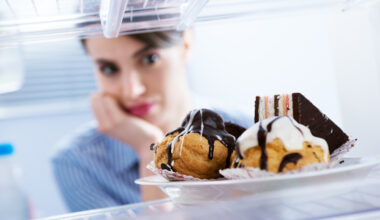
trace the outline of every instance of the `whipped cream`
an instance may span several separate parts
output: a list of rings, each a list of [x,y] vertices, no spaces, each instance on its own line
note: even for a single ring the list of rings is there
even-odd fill
[[[266,134],[266,143],[272,142],[274,139],[279,138],[283,143],[285,148],[289,151],[294,150],[298,150],[303,149],[303,142],[307,141],[308,142],[313,145],[318,145],[323,149],[325,162],[329,161],[328,160],[328,153],[329,149],[327,143],[324,139],[313,136],[308,128],[305,126],[296,122],[293,118],[285,116],[279,116],[266,119],[255,124],[244,132],[238,139],[237,142],[238,149],[242,157],[244,157],[244,153],[248,148],[255,147],[259,147],[258,133],[260,128],[265,130]]]

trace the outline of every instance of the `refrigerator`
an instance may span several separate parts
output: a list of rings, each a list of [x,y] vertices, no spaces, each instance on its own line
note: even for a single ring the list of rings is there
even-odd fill
[[[0,0],[0,94],[0,136],[0,141],[15,141],[20,147],[16,158],[24,169],[24,187],[29,194],[35,207],[33,218],[64,219],[88,219],[149,218],[153,217],[162,218],[204,218],[211,215],[226,219],[236,216],[244,218],[251,216],[266,219],[281,217],[291,219],[350,216],[355,217],[358,213],[375,214],[380,208],[376,193],[378,169],[374,169],[368,180],[357,188],[341,191],[333,186],[320,191],[325,197],[314,198],[311,190],[300,191],[291,201],[285,202],[294,192],[284,192],[227,201],[202,207],[189,207],[177,206],[169,200],[151,202],[63,215],[64,209],[48,167],[50,155],[55,151],[50,147],[63,133],[90,118],[86,101],[90,92],[96,89],[96,84],[91,76],[91,66],[80,47],[77,38],[103,37],[110,38],[131,34],[165,30],[193,29],[195,42],[189,66],[189,80],[193,90],[214,100],[223,105],[240,106],[241,111],[253,117],[254,99],[255,95],[269,95],[278,93],[303,92],[325,113],[347,132],[358,138],[357,146],[348,153],[352,157],[363,157],[380,155],[377,145],[380,141],[377,126],[380,122],[377,116],[380,111],[380,1],[374,0],[160,0]],[[37,139],[32,130],[38,122],[41,129],[48,129],[52,120],[57,124],[66,124],[45,139]],[[46,62],[57,62],[57,67],[40,74],[39,70],[31,71],[38,63],[42,65]],[[51,57],[53,51],[60,51],[63,57],[67,57],[67,64],[58,64],[61,56]],[[57,197],[50,205],[45,200],[49,193]],[[27,168],[35,170],[40,169],[45,174],[37,178],[35,172],[29,172]],[[302,202],[307,208],[300,210],[296,207]],[[54,79],[46,75],[50,72],[56,74]],[[37,78],[44,78],[44,83],[36,82]],[[331,208],[332,203],[339,204],[337,208]],[[34,105],[38,100],[43,108]],[[63,97],[61,102],[56,102],[57,97]],[[86,70],[76,72],[75,67]],[[216,78],[222,79],[209,85]],[[66,87],[68,83],[75,87]],[[29,146],[33,142],[33,151]]]

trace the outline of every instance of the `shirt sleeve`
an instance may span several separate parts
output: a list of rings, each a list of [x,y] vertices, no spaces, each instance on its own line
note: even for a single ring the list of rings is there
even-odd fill
[[[73,212],[114,206],[122,204],[117,201],[102,187],[94,176],[83,168],[70,161],[66,159],[61,160],[53,160],[53,169],[56,181],[59,188],[67,206]]]

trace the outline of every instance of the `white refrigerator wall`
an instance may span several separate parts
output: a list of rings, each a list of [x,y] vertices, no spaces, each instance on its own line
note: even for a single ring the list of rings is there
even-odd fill
[[[225,107],[232,106],[250,114],[253,121],[254,99],[255,95],[270,95],[278,93],[299,91],[303,93],[331,118],[360,140],[360,145],[353,151],[353,155],[369,155],[380,152],[376,147],[378,140],[375,120],[379,107],[379,77],[374,54],[374,37],[366,11],[358,11],[353,14],[326,15],[317,13],[252,21],[227,22],[223,21],[212,24],[197,26],[194,30],[194,45],[189,70],[189,77],[192,87],[198,94],[217,100]],[[54,152],[53,145],[63,135],[91,118],[90,111],[84,112],[73,111],[72,113],[0,120],[0,141],[9,141],[14,143],[17,149],[16,160],[24,169],[24,186],[34,204],[35,217],[49,216],[66,212],[54,182],[51,171],[50,158]]]
[[[329,16],[321,14],[313,14],[309,15],[301,14],[296,16],[240,22],[222,22],[211,25],[198,26],[195,30],[195,48],[191,70],[192,84],[197,92],[202,90],[202,94],[209,95],[225,103],[233,103],[234,107],[238,106],[251,114],[253,119],[255,95],[271,95],[285,93],[302,92],[336,122],[342,124],[336,79],[329,40],[328,25]]]
[[[380,141],[378,126],[380,122],[379,114],[380,112],[380,68],[380,46],[380,18],[379,3],[363,10],[353,10],[348,13],[344,13],[340,16],[334,16],[329,25],[330,39],[330,43],[337,81],[337,86],[340,100],[342,116],[345,130],[350,134],[358,138],[358,142],[357,147],[352,150],[351,155],[359,156],[380,154],[380,148],[377,146]]]

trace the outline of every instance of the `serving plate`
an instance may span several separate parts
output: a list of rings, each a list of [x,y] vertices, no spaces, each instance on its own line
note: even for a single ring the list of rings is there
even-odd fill
[[[239,195],[248,195],[256,193],[273,192],[271,191],[291,189],[297,187],[317,187],[328,184],[338,183],[353,186],[361,180],[366,177],[373,167],[379,164],[379,160],[374,158],[344,158],[342,163],[333,168],[323,170],[306,172],[300,173],[284,174],[267,177],[229,180],[227,179],[198,181],[169,181],[158,175],[141,178],[135,181],[136,184],[151,186],[156,186],[160,188],[171,198],[173,202],[185,204],[197,204],[205,202],[209,202],[226,199]]]

